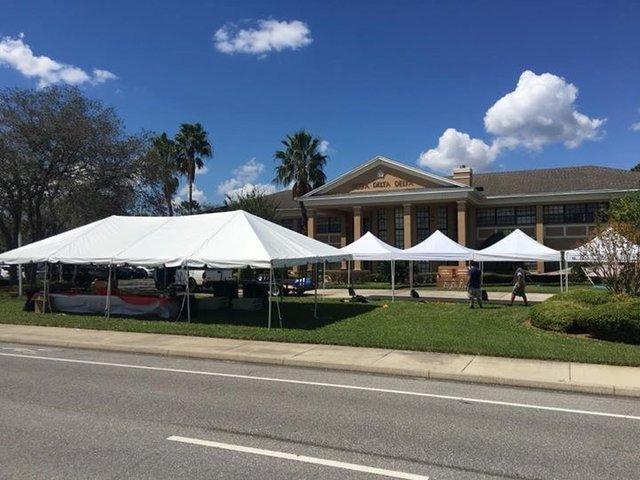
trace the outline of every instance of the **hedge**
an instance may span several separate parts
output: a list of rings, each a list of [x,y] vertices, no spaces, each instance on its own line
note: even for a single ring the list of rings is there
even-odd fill
[[[557,301],[544,302],[535,306],[531,312],[531,324],[539,328],[560,332],[569,332],[577,329],[579,324],[587,313],[588,309],[584,306],[576,302],[563,300]]]
[[[544,302],[534,306],[531,311],[531,325],[542,329],[560,332],[586,332],[598,338],[640,344],[640,298],[616,296],[605,290],[577,290],[572,292],[556,295]]]

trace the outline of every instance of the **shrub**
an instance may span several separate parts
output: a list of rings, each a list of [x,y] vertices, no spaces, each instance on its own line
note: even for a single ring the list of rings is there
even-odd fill
[[[556,300],[541,303],[534,306],[531,311],[531,324],[539,328],[560,332],[568,332],[577,329],[583,322],[584,317],[588,312],[588,308],[576,302],[565,300]]]
[[[593,306],[594,305],[600,305],[615,301],[615,296],[607,290],[587,289],[589,290],[578,290],[570,291],[562,295],[563,299],[565,299],[579,303]]]
[[[640,299],[622,299],[615,302],[607,303],[595,306],[590,310],[583,320],[583,324],[586,329],[595,336],[608,339],[617,340],[629,343],[640,343]]]

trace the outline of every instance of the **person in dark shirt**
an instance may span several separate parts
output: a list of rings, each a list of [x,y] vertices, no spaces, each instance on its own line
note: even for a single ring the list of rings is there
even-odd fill
[[[479,307],[482,308],[482,275],[480,270],[475,263],[472,263],[468,271],[468,282],[467,284],[468,296],[470,300],[470,308],[474,308],[474,301],[477,301]]]

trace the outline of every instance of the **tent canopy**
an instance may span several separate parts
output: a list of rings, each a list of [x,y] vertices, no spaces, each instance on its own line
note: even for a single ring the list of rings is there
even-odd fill
[[[338,250],[344,254],[352,255],[353,260],[377,261],[403,260],[404,251],[388,244],[384,242],[370,232],[367,233],[355,241]]]
[[[350,260],[350,256],[333,247],[243,211],[235,211],[178,217],[134,217],[112,216],[40,241],[0,254],[0,263],[11,264],[42,262],[77,264],[122,264],[156,266],[182,266],[224,268],[239,268],[249,266],[257,268],[282,267],[324,261]]]
[[[492,261],[496,262],[503,261],[561,261],[561,253],[542,244],[527,235],[518,228],[501,240],[486,248],[478,251],[473,255],[473,259],[479,261]]]
[[[614,261],[625,263],[636,261],[640,256],[640,246],[632,244],[629,240],[610,229],[606,229],[601,235],[594,238],[585,244],[574,249],[565,252],[565,259],[570,262],[585,262],[590,263]]]
[[[459,244],[445,235],[441,231],[437,230],[426,239],[420,243],[408,249],[404,250],[404,258],[409,260],[424,261],[447,261],[470,260],[472,259],[475,251]]]

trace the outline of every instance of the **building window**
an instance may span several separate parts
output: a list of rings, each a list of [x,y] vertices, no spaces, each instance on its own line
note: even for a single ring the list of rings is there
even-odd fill
[[[342,227],[341,217],[317,217],[317,233],[322,234],[341,233]]]
[[[415,208],[415,217],[416,225],[417,243],[421,242],[429,236],[430,232],[430,221],[429,208],[427,207],[419,206]]]
[[[476,217],[477,226],[482,227],[491,226],[495,226],[496,222],[495,215],[495,208],[481,208],[477,210]]]
[[[380,208],[377,212],[377,229],[378,237],[384,241],[386,241],[387,235],[387,221],[386,210]]]
[[[448,235],[448,212],[447,207],[438,207],[438,213],[437,224],[438,228],[443,234]]]
[[[496,225],[501,226],[515,225],[515,207],[501,207],[496,209]]]
[[[404,228],[403,207],[396,207],[394,211],[395,227],[394,236],[394,243],[397,248],[404,248]]]
[[[523,206],[521,207],[516,207],[516,225],[532,225],[536,223],[536,206]]]
[[[543,213],[544,223],[547,224],[557,224],[564,223],[564,205],[548,205],[544,207]]]
[[[594,223],[603,218],[607,205],[604,203],[589,203],[585,204],[549,205],[544,207],[544,224],[580,223]]]

